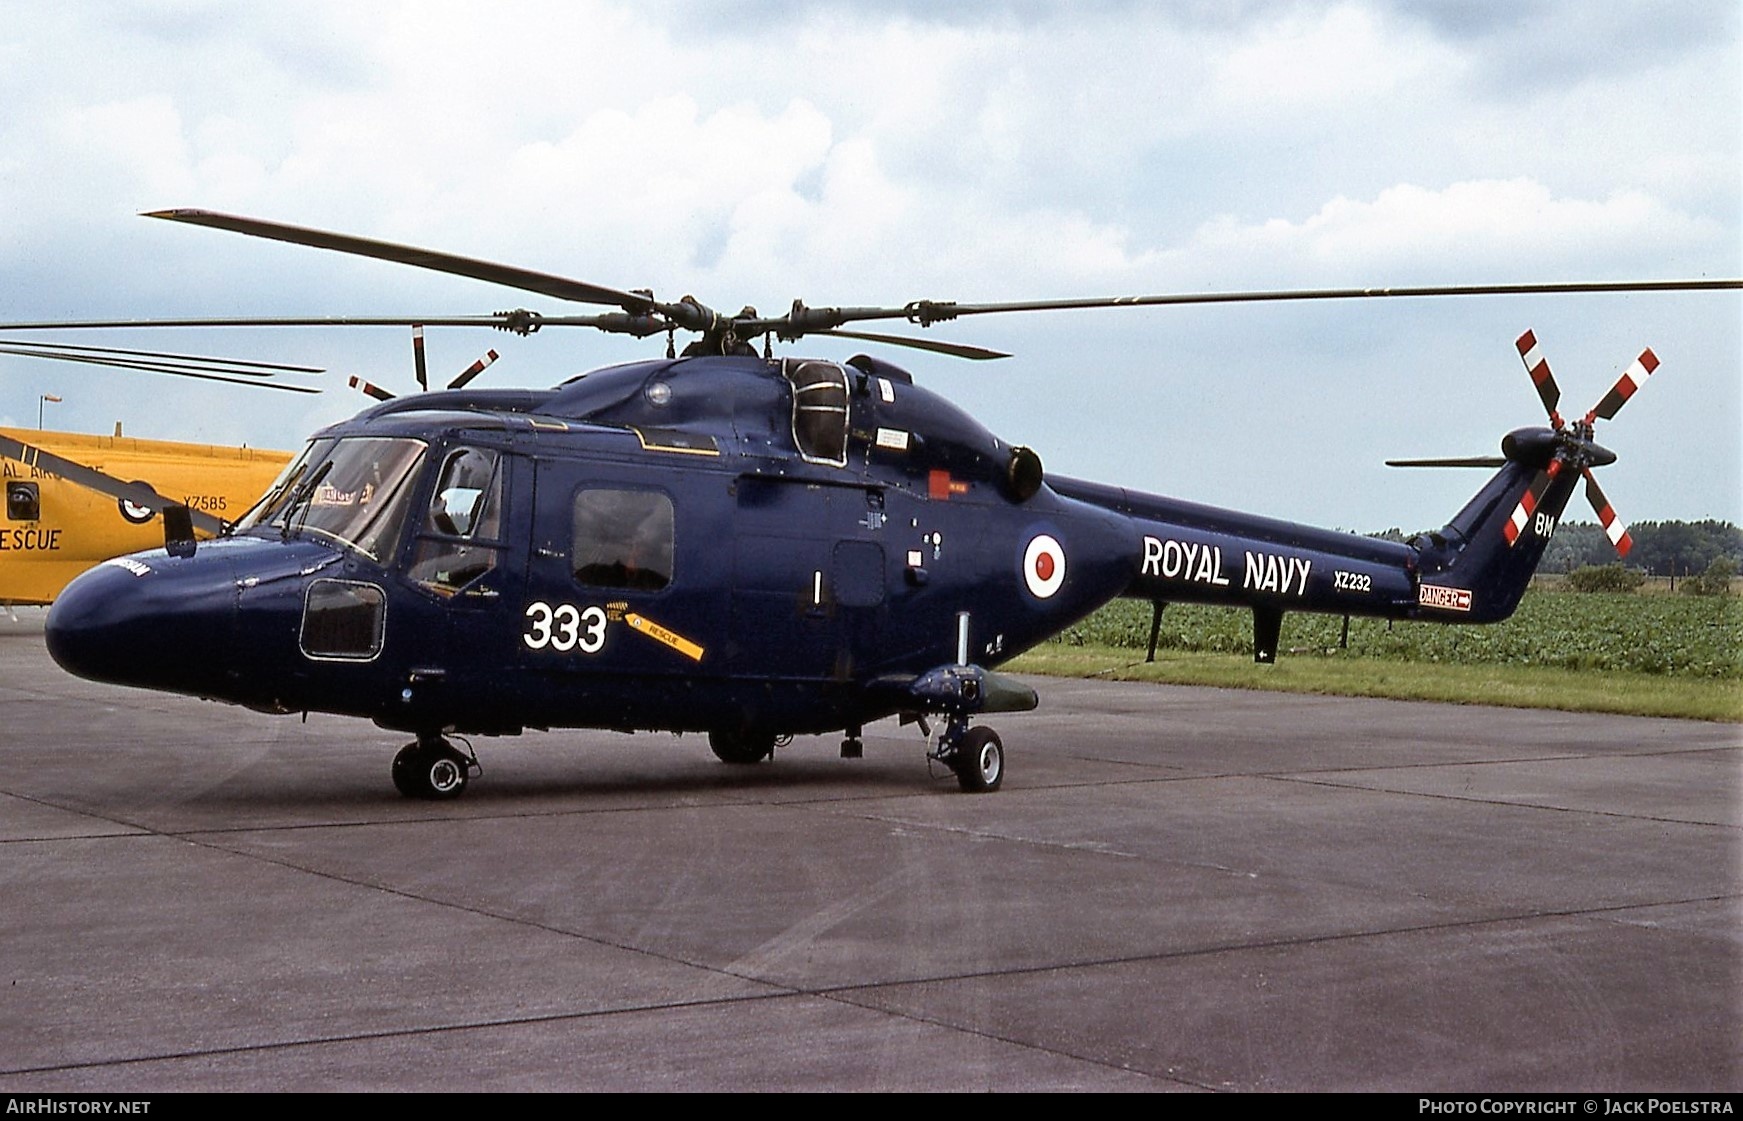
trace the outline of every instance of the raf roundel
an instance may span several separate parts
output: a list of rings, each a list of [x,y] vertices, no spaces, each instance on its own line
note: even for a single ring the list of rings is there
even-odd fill
[[[1023,562],[1023,573],[1027,588],[1037,598],[1045,599],[1053,596],[1063,584],[1066,568],[1066,557],[1063,549],[1057,540],[1050,535],[1040,534],[1032,539],[1026,549]]]

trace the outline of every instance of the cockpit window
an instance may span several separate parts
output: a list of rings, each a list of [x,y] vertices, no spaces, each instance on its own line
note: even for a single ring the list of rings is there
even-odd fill
[[[496,452],[464,447],[451,453],[445,462],[434,493],[424,528],[428,531],[466,538],[478,537],[493,540],[498,537],[501,486]]]
[[[575,578],[582,584],[603,587],[657,590],[665,587],[672,579],[674,547],[674,519],[672,502],[664,494],[648,491],[588,488],[577,492],[573,508],[573,561]]]
[[[498,453],[484,449],[464,448],[451,452],[443,462],[421,529],[408,574],[417,582],[440,594],[452,594],[495,568],[498,563],[502,500],[502,473]]]
[[[423,441],[407,438],[353,437],[313,441],[238,528],[272,527],[288,535],[306,531],[325,536],[379,561],[398,541],[410,496],[410,484],[427,448]]]

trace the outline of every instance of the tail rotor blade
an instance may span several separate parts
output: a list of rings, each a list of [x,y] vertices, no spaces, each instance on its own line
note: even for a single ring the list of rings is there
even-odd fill
[[[1631,550],[1633,543],[1626,526],[1618,517],[1588,468],[1584,472],[1586,483],[1586,497],[1599,519],[1605,533],[1620,557],[1625,558]]]
[[[1543,495],[1562,468],[1562,461],[1557,459],[1551,461],[1547,469],[1538,473],[1516,507],[1508,522],[1503,524],[1503,533],[1509,546],[1514,546],[1531,522]]]
[[[352,388],[356,389],[379,401],[388,401],[394,399],[396,395],[359,377],[353,375],[348,378],[348,385]]]
[[[451,381],[447,388],[451,390],[457,390],[463,388],[468,384],[499,357],[497,352],[493,348]]]
[[[416,380],[421,391],[427,390],[427,372],[424,339],[424,328],[422,324],[413,324],[412,329],[412,339]]]
[[[1527,330],[1516,341],[1516,347],[1529,373],[1555,429],[1560,430],[1564,423],[1557,411],[1560,395],[1560,391],[1546,360],[1541,353],[1533,331]]]
[[[1588,417],[1588,421],[1593,418],[1612,419],[1623,405],[1644,383],[1659,366],[1659,360],[1651,349],[1647,347],[1623,374],[1616,384],[1592,410]]]

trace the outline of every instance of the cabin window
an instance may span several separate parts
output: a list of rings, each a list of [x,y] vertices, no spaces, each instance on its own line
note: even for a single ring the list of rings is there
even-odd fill
[[[669,497],[652,491],[590,488],[577,492],[573,507],[573,574],[578,583],[596,587],[658,590],[667,586],[672,579],[674,548],[674,512]]]
[[[793,412],[792,429],[796,447],[805,461],[836,466],[846,466],[849,422],[849,396],[845,370],[832,363],[817,361],[787,362],[784,372],[792,387]]]
[[[381,651],[384,629],[385,595],[381,587],[371,584],[321,578],[311,584],[307,594],[300,641],[303,652],[313,658],[369,660]]]
[[[498,562],[502,499],[502,470],[497,452],[464,447],[450,453],[443,464],[422,524],[409,569],[410,578],[439,594],[452,594],[494,569]]]
[[[40,519],[40,497],[38,484],[33,482],[7,482],[6,487],[6,501],[7,519],[14,521],[36,521]]]

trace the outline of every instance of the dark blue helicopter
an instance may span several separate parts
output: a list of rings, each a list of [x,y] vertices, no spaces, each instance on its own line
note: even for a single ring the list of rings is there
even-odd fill
[[[1250,299],[1740,286],[1736,280],[1243,294],[987,305],[918,303],[899,308],[805,308],[774,318],[716,313],[688,297],[676,303],[465,258],[210,212],[174,210],[158,216],[439,269],[620,310],[561,319],[524,311],[434,323],[484,323],[526,333],[551,325],[582,325],[637,334],[699,332],[683,355],[605,368],[544,391],[455,389],[389,399],[317,434],[257,506],[215,540],[195,542],[185,511],[166,507],[166,548],[108,561],[70,584],[47,617],[47,646],[59,665],[85,678],[222,700],[273,713],[320,711],[360,716],[416,737],[392,761],[395,786],[411,797],[458,796],[478,764],[448,737],[564,727],[703,732],[726,763],[760,763],[788,736],[844,730],[843,756],[858,756],[863,725],[894,714],[921,725],[930,757],[952,768],[963,791],[995,791],[1005,775],[1002,742],[978,717],[1036,707],[1035,691],[994,668],[1118,597],[1241,605],[1253,611],[1255,658],[1273,661],[1287,610],[1480,624],[1511,615],[1579,478],[1620,550],[1629,542],[1590,474],[1616,457],[1593,441],[1593,420],[1610,417],[1658,363],[1649,350],[1586,418],[1568,424],[1555,410],[1560,395],[1529,334],[1518,343],[1552,423],[1509,433],[1497,458],[1404,462],[1498,468],[1446,527],[1403,544],[1316,529],[1044,473],[1036,452],[1007,444],[894,365],[863,355],[845,363],[771,356],[766,340],[828,333],[986,358],[995,351],[839,329],[854,320],[905,318],[923,326],[969,313]]]

